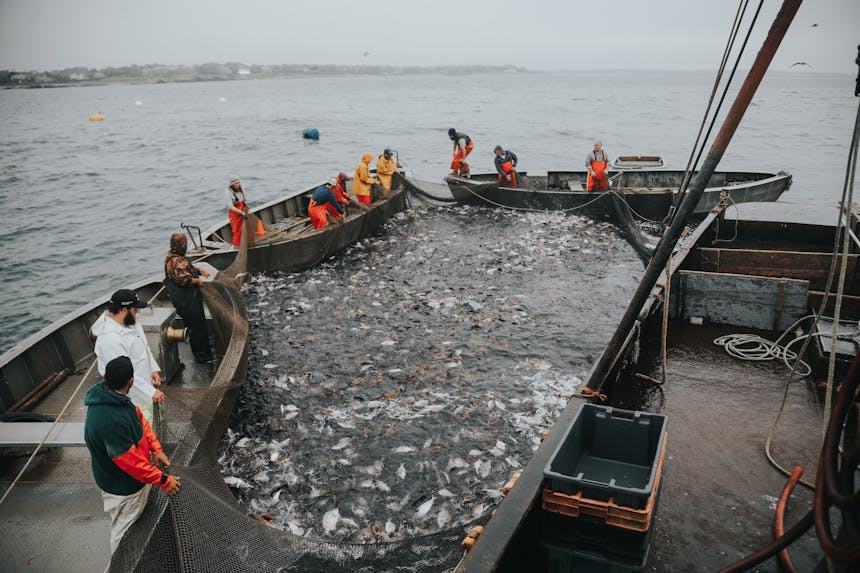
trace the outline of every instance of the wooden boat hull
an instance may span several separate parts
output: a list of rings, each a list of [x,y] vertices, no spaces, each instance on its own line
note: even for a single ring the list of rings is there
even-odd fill
[[[248,273],[273,271],[298,272],[309,268],[346,247],[366,237],[383,225],[391,217],[405,208],[406,194],[402,186],[397,185],[386,198],[373,202],[365,212],[351,205],[348,209],[348,215],[343,222],[330,224],[318,230],[298,227],[291,232],[280,233],[270,232],[254,246],[248,249]],[[252,210],[267,227],[287,225],[294,220],[299,224],[307,214],[310,190],[295,193]],[[208,249],[196,249],[193,254],[196,258],[204,256],[209,263],[220,269],[226,268],[236,256],[236,251],[226,243],[233,238],[228,220],[210,229],[204,237],[204,245]]]
[[[478,174],[471,178],[447,177],[446,181],[455,199],[469,204],[531,210],[567,211],[595,218],[611,218],[611,204],[603,196],[609,193],[583,191],[587,173],[583,172],[550,172],[545,176],[529,176],[521,173],[522,187],[515,189],[500,186],[495,174]],[[635,213],[646,219],[660,220],[667,214],[683,178],[683,171],[651,170],[623,171],[611,190],[620,195]],[[791,176],[786,173],[719,172],[714,174],[694,212],[701,216],[713,209],[720,201],[724,192],[735,203],[776,201],[791,185]]]

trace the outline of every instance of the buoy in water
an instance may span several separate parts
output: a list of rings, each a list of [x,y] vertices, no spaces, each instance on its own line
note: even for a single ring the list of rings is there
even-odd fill
[[[92,121],[102,121],[104,120],[104,116],[102,114],[98,113],[99,114],[93,114],[89,116],[89,120]]]
[[[226,103],[227,99],[224,97],[220,97],[219,100],[222,103]]]
[[[316,128],[307,128],[302,130],[302,137],[306,139],[319,140],[319,130]]]
[[[144,103],[140,100],[136,100],[135,105],[138,106],[142,106],[143,104]]]

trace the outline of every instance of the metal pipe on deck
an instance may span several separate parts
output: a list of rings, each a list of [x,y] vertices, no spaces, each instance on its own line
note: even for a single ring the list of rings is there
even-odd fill
[[[763,44],[718,134],[715,139],[703,164],[670,225],[663,234],[632,299],[615,332],[600,357],[595,371],[601,375],[589,381],[589,386],[596,391],[601,388],[610,374],[626,337],[634,325],[644,303],[649,296],[664,268],[688,220],[705,189],[735,132],[782,40],[803,0],[784,0]]]

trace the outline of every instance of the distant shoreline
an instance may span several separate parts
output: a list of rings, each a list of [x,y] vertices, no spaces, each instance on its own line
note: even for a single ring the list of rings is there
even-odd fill
[[[283,65],[267,66],[232,63],[223,64],[210,63],[194,66],[152,65],[97,69],[89,68],[70,68],[52,71],[26,71],[0,70],[0,89],[33,89],[122,84],[138,85],[143,84],[178,83],[307,77],[432,75],[452,75],[465,76],[487,73],[525,73],[531,70],[516,66],[487,66],[483,65],[415,67],[321,65]]]

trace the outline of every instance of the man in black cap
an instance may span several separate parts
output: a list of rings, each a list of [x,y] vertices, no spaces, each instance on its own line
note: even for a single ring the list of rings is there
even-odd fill
[[[171,496],[180,490],[180,480],[161,471],[160,466],[169,467],[170,463],[159,441],[139,408],[133,405],[128,395],[135,382],[131,359],[121,355],[106,364],[103,382],[90,388],[83,401],[88,407],[84,431],[85,441],[91,456],[91,464],[95,481],[102,491],[104,510],[110,514],[111,528],[111,554],[115,551],[125,533],[144,511],[151,484],[156,484]],[[153,466],[150,454],[155,462]]]
[[[91,328],[91,333],[96,337],[95,352],[98,359],[98,369],[100,374],[104,375],[107,363],[118,356],[128,356],[133,364],[135,382],[129,395],[133,403],[140,408],[148,421],[153,422],[153,403],[164,401],[165,395],[157,388],[160,384],[160,369],[148,347],[143,329],[136,319],[139,309],[147,307],[147,303],[139,299],[134,291],[127,289],[120,289],[113,294],[106,310],[96,321]]]

